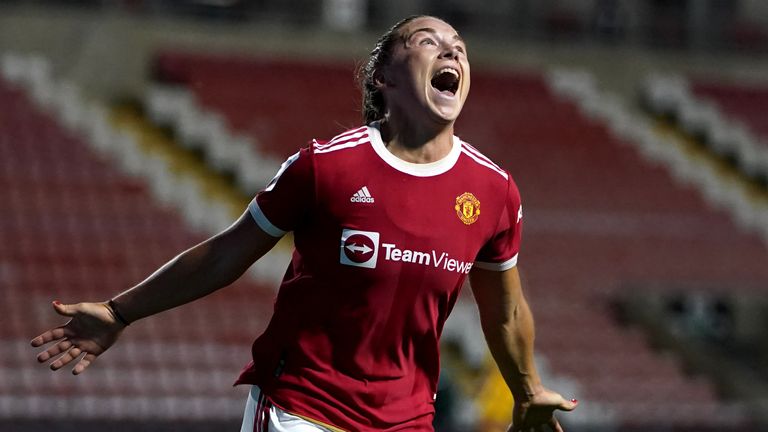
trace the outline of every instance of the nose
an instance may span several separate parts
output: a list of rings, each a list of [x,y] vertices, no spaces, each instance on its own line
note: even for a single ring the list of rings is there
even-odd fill
[[[460,54],[459,50],[452,44],[443,42],[441,49],[440,57],[448,59],[457,59]]]

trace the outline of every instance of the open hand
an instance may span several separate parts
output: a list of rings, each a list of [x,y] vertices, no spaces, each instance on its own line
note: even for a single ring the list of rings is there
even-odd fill
[[[571,411],[575,409],[579,402],[574,399],[569,401],[565,399],[559,394],[547,389],[543,389],[538,392],[528,401],[517,403],[516,401],[513,412],[513,424],[509,427],[508,432],[541,432],[545,431],[564,432],[554,415],[554,411],[558,410],[567,411]]]
[[[32,347],[39,347],[50,342],[56,342],[46,350],[39,353],[37,357],[38,362],[44,363],[61,354],[50,364],[50,368],[55,371],[84,355],[74,366],[72,373],[76,375],[81,373],[100,355],[117,341],[125,326],[116,320],[106,303],[82,303],[65,305],[58,302],[53,302],[54,310],[60,315],[71,318],[66,324],[49,330],[31,340]]]

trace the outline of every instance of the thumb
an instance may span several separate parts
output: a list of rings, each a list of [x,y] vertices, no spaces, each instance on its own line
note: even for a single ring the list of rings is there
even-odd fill
[[[578,405],[578,400],[574,399],[570,399],[572,400],[564,400],[558,407],[559,410],[568,411],[573,411]]]
[[[73,317],[77,313],[74,309],[73,305],[66,305],[57,300],[52,302],[55,311],[60,315],[69,317]]]

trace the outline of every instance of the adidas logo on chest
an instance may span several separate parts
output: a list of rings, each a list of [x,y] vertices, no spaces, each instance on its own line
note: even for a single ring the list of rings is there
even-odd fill
[[[375,201],[374,197],[370,193],[366,185],[362,187],[350,197],[350,202],[357,203],[374,203]]]

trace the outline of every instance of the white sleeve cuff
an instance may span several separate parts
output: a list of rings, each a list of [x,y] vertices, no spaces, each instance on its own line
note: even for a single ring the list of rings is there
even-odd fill
[[[506,261],[499,263],[492,263],[477,261],[474,263],[474,267],[479,268],[484,270],[497,271],[504,271],[512,268],[516,266],[518,258],[518,254],[516,254]]]
[[[287,232],[280,229],[271,223],[263,212],[258,205],[258,204],[254,198],[248,206],[249,212],[259,227],[265,232],[270,235],[274,237],[283,237]]]

